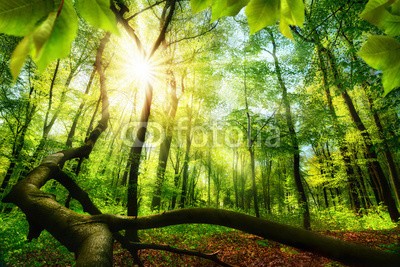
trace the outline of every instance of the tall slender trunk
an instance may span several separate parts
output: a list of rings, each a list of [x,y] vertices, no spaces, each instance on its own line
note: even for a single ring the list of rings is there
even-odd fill
[[[176,160],[176,164],[174,167],[174,190],[172,195],[171,204],[171,209],[174,209],[176,205],[177,195],[178,195],[176,191],[179,189],[180,171],[180,166],[179,155],[177,152]]]
[[[233,158],[232,169],[233,173],[232,176],[234,189],[235,199],[235,207],[238,208],[239,206],[239,200],[238,181],[238,153],[236,149],[233,152]]]
[[[335,57],[331,51],[327,50],[327,53],[332,73],[334,78],[336,82],[337,87],[347,107],[351,117],[356,127],[359,131],[363,139],[366,150],[367,157],[369,160],[368,164],[370,168],[375,176],[380,182],[383,193],[383,199],[388,208],[389,214],[393,222],[394,221],[399,221],[400,214],[396,206],[395,200],[393,197],[388,181],[380,164],[369,133],[366,128],[359,115],[355,108],[354,104],[350,96],[347,91],[342,84],[338,69],[336,63]]]
[[[147,83],[146,90],[145,102],[143,106],[138,129],[134,143],[131,148],[129,156],[130,168],[128,183],[127,198],[127,216],[138,216],[138,185],[139,169],[141,161],[142,152],[145,141],[146,132],[150,114],[152,101],[153,89],[151,85]],[[126,230],[126,236],[129,240],[134,241],[139,241],[137,230]]]
[[[78,122],[78,121],[82,114],[82,112],[85,106],[85,100],[82,100],[82,101],[74,117],[73,122],[71,126],[70,130],[67,137],[66,146],[68,147],[72,147],[72,143],[74,138]],[[94,67],[90,76],[89,81],[86,87],[86,89],[84,94],[87,95],[88,95],[90,89],[96,72],[96,68]]]
[[[240,182],[240,208],[243,209],[245,208],[245,195],[246,181],[245,166],[246,160],[244,154],[241,154],[241,165]]]
[[[170,100],[169,107],[167,113],[168,114],[167,119],[166,125],[164,128],[166,134],[160,146],[160,150],[159,154],[157,170],[157,176],[155,188],[153,195],[151,206],[151,210],[159,210],[161,202],[161,195],[162,189],[164,182],[165,173],[171,145],[173,133],[173,122],[175,118],[177,110],[178,104],[178,99],[176,93],[176,81],[174,76],[171,71],[171,80],[169,81],[170,87],[169,102]]]
[[[345,169],[347,176],[347,181],[349,189],[349,196],[351,200],[352,207],[356,213],[361,209],[358,192],[356,184],[356,180],[354,168],[353,168],[348,147],[345,140],[339,140],[339,149],[344,163]],[[324,88],[330,114],[332,118],[333,125],[336,132],[340,138],[344,138],[344,134],[340,126],[332,100],[328,78],[328,72],[325,60],[324,61],[323,53],[327,50],[319,43],[317,43],[317,52],[319,60],[320,69],[322,73],[323,83]]]
[[[26,103],[25,110],[25,117],[22,123],[18,122],[17,126],[15,129],[15,136],[13,145],[11,153],[10,164],[7,169],[5,177],[4,177],[0,187],[0,198],[3,193],[7,188],[17,165],[21,160],[21,154],[23,150],[25,142],[25,137],[29,126],[30,126],[33,117],[36,111],[36,105],[32,103],[32,96],[35,90],[32,85],[29,90],[28,98]],[[30,72],[29,74],[29,80],[30,78]]]
[[[208,207],[211,207],[211,184],[212,166],[211,151],[208,151],[207,168],[207,203]]]
[[[252,135],[252,128],[251,124],[252,124],[248,101],[247,80],[246,70],[244,65],[244,87],[245,107],[247,122],[247,148],[250,155],[251,178],[252,184],[252,191],[254,206],[255,217],[260,217],[258,199],[258,194],[257,190],[256,177],[254,147],[254,141]]]
[[[303,226],[306,230],[311,228],[310,219],[310,215],[307,197],[305,193],[304,187],[302,183],[300,171],[300,153],[299,144],[296,132],[294,126],[291,109],[290,102],[288,98],[287,89],[282,77],[281,69],[279,63],[279,61],[276,55],[276,45],[273,33],[269,31],[273,47],[273,50],[271,54],[273,56],[275,65],[275,70],[279,84],[281,88],[282,92],[282,100],[285,110],[285,115],[291,141],[293,152],[293,156],[294,178],[295,183],[298,194],[298,201],[299,205],[302,210],[303,222]]]
[[[183,165],[182,181],[182,185],[180,203],[179,205],[181,208],[185,207],[186,200],[187,196],[187,188],[189,173],[189,167],[190,153],[192,138],[191,134],[192,128],[192,108],[188,106],[187,108],[188,122],[186,138],[186,148]]]
[[[382,148],[387,161],[394,190],[398,203],[400,202],[400,179],[399,175],[394,158],[388,144],[388,142],[385,136],[383,127],[378,113],[374,107],[374,103],[372,98],[370,94],[367,92],[365,87],[364,87],[367,97],[369,104],[370,112],[371,110],[374,120],[375,124],[378,130],[379,135],[382,141]]]

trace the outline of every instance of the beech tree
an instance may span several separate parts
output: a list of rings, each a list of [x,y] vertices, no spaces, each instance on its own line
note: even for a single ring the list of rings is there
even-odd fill
[[[188,127],[185,138],[186,145],[183,162],[178,163],[182,153],[176,153],[173,187],[181,189],[179,202],[175,193],[172,197],[172,208],[178,202],[181,209],[148,216],[139,216],[139,178],[144,161],[143,157],[152,109],[154,84],[149,80],[145,81],[142,110],[137,121],[138,126],[126,162],[120,161],[119,165],[126,173],[127,183],[126,194],[127,216],[105,214],[94,204],[88,191],[83,189],[67,167],[75,158],[81,163],[94,155],[93,150],[99,146],[111,122],[109,83],[107,73],[107,49],[113,36],[126,32],[143,60],[150,61],[164,47],[178,9],[188,11],[189,5],[186,1],[170,0],[151,3],[132,14],[126,1],[90,0],[50,0],[36,1],[20,0],[11,2],[1,0],[0,5],[0,33],[23,37],[10,57],[10,70],[14,80],[27,75],[31,79],[31,64],[35,63],[38,72],[44,71],[51,63],[55,63],[49,89],[48,108],[41,119],[44,123],[42,138],[38,147],[42,146],[62,109],[63,99],[84,55],[72,64],[60,95],[61,101],[50,119],[54,86],[63,58],[68,56],[80,23],[87,23],[103,32],[96,50],[93,70],[85,91],[87,95],[94,79],[98,79],[98,89],[100,97],[88,127],[88,133],[82,145],[75,147],[72,141],[77,123],[83,109],[84,99],[76,112],[67,139],[66,148],[43,158],[38,165],[13,185],[9,192],[3,196],[2,202],[15,204],[24,213],[29,224],[28,240],[36,238],[45,230],[71,251],[75,253],[77,266],[112,266],[114,239],[129,251],[137,264],[142,265],[137,252],[144,249],[154,249],[198,256],[215,262],[223,266],[231,266],[218,258],[218,253],[209,254],[162,245],[141,243],[138,237],[138,230],[157,228],[173,225],[199,223],[226,226],[331,258],[345,264],[368,266],[397,266],[400,261],[399,255],[338,240],[310,231],[310,215],[309,204],[301,175],[300,141],[297,134],[287,87],[283,80],[274,33],[268,28],[265,32],[272,44],[272,51],[266,51],[271,55],[275,74],[279,85],[284,113],[277,115],[288,130],[294,183],[298,194],[298,203],[303,215],[303,229],[275,222],[261,218],[256,177],[256,162],[246,79],[244,87],[248,150],[250,157],[253,201],[256,217],[233,211],[209,208],[184,208],[189,201],[194,202],[195,183],[189,181],[190,171],[189,164],[195,120],[194,102],[187,103]],[[301,27],[305,19],[304,3],[300,0],[201,1],[191,0],[190,5],[193,12],[199,12],[211,7],[211,20],[215,21],[225,16],[236,16],[244,7],[251,35],[279,21],[280,32],[290,40],[297,36],[309,41],[297,27]],[[313,36],[317,52],[330,114],[337,124],[335,111],[331,99],[328,76],[332,79],[348,110],[352,120],[363,139],[368,167],[380,185],[380,191],[393,221],[399,220],[399,213],[389,183],[373,146],[371,137],[359,115],[344,85],[334,53]],[[398,85],[398,79],[393,77],[393,68],[399,69],[397,64],[388,63],[395,52],[386,50],[384,59],[377,58],[377,47],[381,45],[389,50],[389,44],[397,48],[398,42],[392,37],[375,36],[370,38],[359,54],[372,66],[383,70],[383,84],[386,95]],[[382,2],[370,0],[361,16],[386,30],[388,34],[399,35],[390,23],[392,16],[398,17],[399,1]],[[15,130],[11,166],[15,164],[23,150],[25,134],[35,112],[35,104],[30,102],[35,88],[29,87],[27,100],[23,104],[25,111],[23,119]],[[160,25],[150,46],[146,47],[131,20],[147,10],[160,13]],[[233,180],[236,206],[245,206],[245,178],[246,154],[233,151]],[[56,196],[41,189],[51,181],[55,181],[67,190],[71,197],[79,202],[86,214],[82,214],[60,204]],[[272,168],[281,168],[280,175],[287,177],[286,161],[275,165],[268,158],[261,158],[266,174],[262,173],[264,206],[271,212],[270,179]],[[211,176],[214,180],[218,208],[222,181],[223,164],[217,164],[212,173],[212,155],[207,151],[208,201],[210,205]],[[172,138],[168,131],[167,138],[161,148],[157,170],[157,180],[162,184]],[[350,159],[346,158],[349,147],[345,144],[339,144],[339,151],[342,155],[351,190],[355,171],[359,169],[350,167]],[[169,79],[172,101],[167,114],[175,118],[177,108],[176,83],[173,72]],[[152,208],[160,207],[160,190],[156,187],[153,197]],[[7,173],[2,183],[2,191],[7,185],[11,176]],[[241,186],[238,177],[238,161],[241,161]],[[201,170],[192,170],[192,176],[200,175]],[[101,117],[96,126],[92,127],[96,117]],[[360,196],[352,195],[353,200],[359,200]],[[28,67],[23,67],[29,55]],[[182,184],[178,178],[182,169]],[[335,131],[340,132],[338,125],[334,125]],[[34,152],[33,156],[35,161],[38,154]]]

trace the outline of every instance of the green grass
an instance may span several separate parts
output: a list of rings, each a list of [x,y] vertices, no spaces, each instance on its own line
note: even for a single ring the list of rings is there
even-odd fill
[[[74,262],[74,255],[71,253],[50,235],[47,231],[43,231],[40,237],[29,243],[26,239],[28,231],[28,224],[23,213],[15,208],[10,214],[0,214],[0,266],[40,266],[47,265],[72,266]],[[383,209],[379,207],[373,210],[364,211],[363,216],[356,215],[351,210],[341,207],[334,208],[312,212],[312,228],[317,231],[332,230],[352,231],[393,229],[397,224],[392,223],[387,213]],[[171,226],[157,229],[143,230],[138,233],[143,242],[172,245],[177,244],[181,247],[195,250],[200,248],[205,245],[208,237],[215,236],[224,237],[224,233],[235,231],[225,227],[201,224],[191,224]],[[264,216],[265,218],[282,223],[300,226],[301,221],[298,214],[282,214],[284,215]],[[267,240],[261,240],[259,245],[266,246],[270,246]],[[383,248],[387,250],[394,250],[399,248],[385,247]],[[166,254],[165,260],[169,260],[170,254]],[[114,210],[110,207],[108,211]]]
[[[28,231],[28,224],[22,212],[17,209],[13,209],[12,213],[6,214],[0,214],[0,266],[2,266],[2,262],[8,266],[42,266],[45,264],[51,265],[56,263],[62,266],[70,266],[74,261],[74,256],[63,246],[46,231],[43,231],[39,238],[28,242],[26,238]]]
[[[335,230],[350,231],[373,230],[382,230],[393,229],[397,224],[392,222],[388,213],[380,206],[373,209],[367,210],[363,210],[361,215],[357,215],[351,210],[345,207],[339,206],[339,207],[322,210],[313,213],[311,217],[312,219],[312,226],[313,230]]]

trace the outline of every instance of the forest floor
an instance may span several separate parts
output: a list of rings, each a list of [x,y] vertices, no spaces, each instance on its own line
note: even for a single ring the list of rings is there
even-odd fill
[[[321,256],[308,252],[304,252],[272,241],[266,240],[256,236],[233,230],[223,230],[211,234],[207,233],[203,236],[195,236],[188,233],[179,234],[175,231],[153,230],[141,235],[142,241],[168,245],[178,248],[199,251],[206,253],[217,253],[220,260],[235,266],[277,266],[281,267],[285,266],[330,267],[344,266]],[[346,231],[325,231],[320,233],[347,241],[361,244],[379,249],[390,251],[394,253],[400,253],[400,228],[398,227],[390,230]],[[12,263],[0,263],[0,266],[73,266],[73,255],[66,250],[52,249],[49,244],[35,249],[30,249],[12,257]],[[139,254],[145,266],[166,266],[170,267],[177,266],[208,266],[213,267],[218,265],[210,261],[191,256],[180,255],[162,251],[150,250],[142,250]],[[114,249],[114,266],[133,266],[132,256],[116,242]],[[206,230],[210,228],[200,226],[200,230]]]
[[[255,236],[238,231],[232,231],[224,233],[217,233],[204,238],[202,242],[196,247],[190,246],[186,246],[184,241],[179,237],[175,237],[175,244],[180,244],[180,248],[192,249],[208,253],[218,252],[219,259],[234,266],[253,266],[257,267],[266,266],[316,266],[343,266],[343,265],[312,253],[306,252]],[[400,253],[400,227],[391,230],[350,232],[348,231],[326,231],[322,233],[339,239],[393,252],[394,253]],[[151,250],[140,251],[140,256],[143,260],[145,266],[220,266],[210,261],[190,256],[186,256]],[[115,266],[131,266],[130,254],[116,244],[114,252],[114,262]]]

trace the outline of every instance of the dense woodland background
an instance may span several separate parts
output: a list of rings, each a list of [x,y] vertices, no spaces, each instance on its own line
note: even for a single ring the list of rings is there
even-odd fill
[[[291,26],[292,40],[284,37],[277,26],[271,26],[251,35],[246,17],[242,11],[236,17],[225,17],[211,22],[210,11],[193,13],[189,1],[123,1],[129,11],[121,13],[127,24],[118,23],[119,34],[111,34],[102,54],[102,65],[109,98],[109,114],[108,127],[98,140],[89,158],[66,162],[63,170],[87,192],[94,203],[102,212],[124,215],[145,215],[170,210],[191,207],[209,207],[232,210],[312,230],[332,230],[391,229],[396,226],[400,215],[399,139],[400,91],[396,89],[383,97],[382,72],[369,67],[357,53],[371,34],[383,34],[381,30],[359,17],[368,1],[317,0],[305,2],[305,22],[303,27]],[[10,57],[21,38],[0,33],[0,193],[3,197],[48,155],[58,151],[80,146],[87,140],[101,116],[100,77],[96,61],[99,45],[105,33],[80,20],[78,33],[68,57],[53,61],[42,71],[38,71],[35,63],[29,58],[15,81],[9,69]],[[26,228],[22,213],[12,204],[2,203],[0,216],[3,251],[0,257],[8,261],[23,253],[19,249],[29,250],[23,242]],[[58,202],[79,213],[84,213],[82,206],[57,181],[50,181],[41,189],[56,196]],[[145,143],[138,141],[146,108],[149,113]],[[168,21],[165,36],[158,46],[154,44]],[[49,242],[50,236],[42,236],[42,243],[34,243],[40,247]],[[139,232],[139,236],[145,239],[148,232]],[[145,54],[155,55],[147,60]],[[205,232],[221,231],[213,228]],[[176,232],[189,230],[179,228]]]

